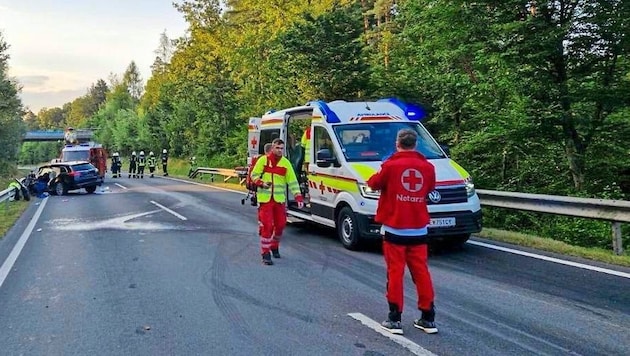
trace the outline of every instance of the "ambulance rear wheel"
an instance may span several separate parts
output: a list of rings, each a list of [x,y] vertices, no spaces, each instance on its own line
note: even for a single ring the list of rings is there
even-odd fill
[[[339,238],[344,247],[350,250],[355,250],[359,249],[360,245],[360,236],[356,216],[352,209],[346,206],[341,209],[338,216],[336,225]]]

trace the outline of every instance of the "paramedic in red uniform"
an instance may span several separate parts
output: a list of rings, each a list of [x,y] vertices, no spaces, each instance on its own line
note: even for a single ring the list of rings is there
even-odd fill
[[[417,133],[410,128],[398,131],[396,143],[396,152],[382,164],[381,169],[366,182],[370,188],[381,191],[375,221],[382,224],[383,252],[387,270],[387,289],[386,296],[389,306],[388,319],[382,323],[382,327],[395,334],[403,334],[401,319],[403,308],[403,283],[405,266],[408,266],[418,294],[418,308],[421,312],[421,318],[414,321],[414,326],[429,334],[438,333],[435,323],[434,292],[427,262],[428,252],[426,237],[430,219],[427,206],[426,196],[435,189],[435,168],[423,155],[416,151]]]
[[[280,258],[279,249],[279,244],[286,222],[287,217],[285,204],[287,187],[294,196],[299,208],[303,208],[303,200],[295,173],[289,160],[283,156],[284,148],[284,141],[276,137],[272,142],[271,152],[259,158],[251,172],[251,179],[257,187],[257,198],[259,205],[258,218],[259,218],[262,261],[264,265],[272,265],[271,254],[276,258]]]

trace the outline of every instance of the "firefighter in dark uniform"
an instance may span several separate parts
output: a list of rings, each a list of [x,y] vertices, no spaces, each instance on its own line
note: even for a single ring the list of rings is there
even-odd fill
[[[112,156],[111,163],[111,167],[113,178],[117,178],[121,177],[121,172],[122,162],[119,156],[119,152],[114,152]]]
[[[144,173],[144,169],[146,164],[146,160],[145,156],[144,151],[140,151],[140,153],[138,159],[138,177],[142,179],[143,179]]]
[[[137,159],[135,150],[133,151],[130,159],[129,166],[128,178],[131,178],[133,175],[133,179],[137,177],[136,172]]]
[[[156,166],[156,158],[154,155],[153,151],[149,151],[149,156],[147,160],[148,168],[149,168],[150,178],[152,178],[154,177],[154,173]]]
[[[161,157],[161,161],[163,170],[163,176],[168,176],[168,172],[167,168],[168,162],[168,153],[166,149],[163,149]]]

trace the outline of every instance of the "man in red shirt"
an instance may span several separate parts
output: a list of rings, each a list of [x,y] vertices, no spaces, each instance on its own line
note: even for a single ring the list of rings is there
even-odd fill
[[[403,283],[405,266],[408,266],[418,294],[418,308],[422,313],[421,318],[414,321],[414,326],[429,334],[438,333],[435,323],[434,294],[431,277],[427,265],[428,250],[426,236],[430,219],[427,206],[426,197],[435,187],[435,168],[423,155],[416,151],[417,133],[411,129],[403,129],[398,132],[396,144],[397,151],[383,163],[380,170],[369,179],[367,183],[370,188],[381,192],[378,204],[375,220],[382,224],[381,232],[383,236],[383,251],[387,269],[387,291],[386,296],[389,306],[388,319],[382,323],[382,327],[395,334],[403,334],[401,319],[403,308]]]

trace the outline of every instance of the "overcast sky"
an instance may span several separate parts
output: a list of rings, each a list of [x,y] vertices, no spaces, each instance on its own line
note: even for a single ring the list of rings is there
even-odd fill
[[[165,30],[170,39],[184,35],[187,27],[182,15],[173,8],[171,0],[0,0],[0,30],[9,46],[9,75],[17,79],[23,87],[21,95],[23,104],[36,113],[43,107],[58,107],[86,93],[91,84],[102,78],[107,81],[110,73],[121,75],[133,59],[137,64],[145,81],[150,77],[150,66],[153,62],[161,33]]]

